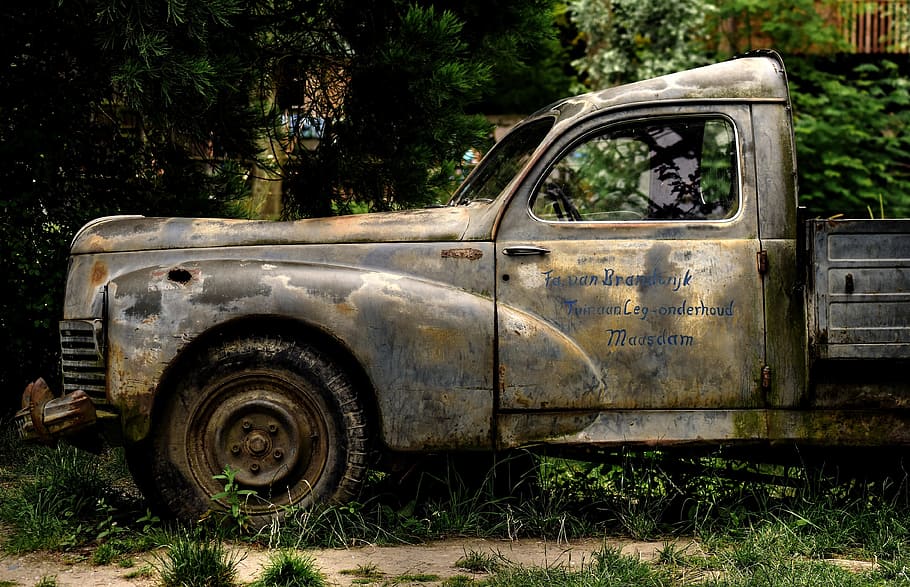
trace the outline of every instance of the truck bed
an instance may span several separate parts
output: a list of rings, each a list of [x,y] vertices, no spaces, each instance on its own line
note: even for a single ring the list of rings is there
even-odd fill
[[[809,316],[810,354],[816,359],[910,359],[910,220],[809,220],[806,227],[807,259],[807,305]]]

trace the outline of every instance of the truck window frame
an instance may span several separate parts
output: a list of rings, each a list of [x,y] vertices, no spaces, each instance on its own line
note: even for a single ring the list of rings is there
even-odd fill
[[[514,128],[493,147],[457,189],[448,204],[449,206],[468,205],[475,202],[489,203],[499,198],[527,165],[553,128],[556,120],[553,116],[545,116],[540,118],[522,123]]]
[[[598,126],[587,131],[570,142],[553,157],[532,187],[527,204],[529,214],[535,221],[555,225],[652,223],[724,223],[736,220],[742,214],[743,202],[740,133],[734,120],[728,115],[718,112],[705,113],[687,113],[621,120]],[[558,167],[581,149],[598,141],[617,141],[624,138],[631,149],[640,148],[645,142],[638,141],[638,147],[632,144],[636,131],[647,133],[647,129],[685,127],[688,132],[693,121],[699,121],[703,138],[708,123],[719,121],[728,136],[727,148],[729,196],[720,216],[710,217],[707,212],[686,214],[677,206],[648,206],[650,214],[643,214],[640,204],[638,210],[617,209],[596,211],[579,211],[568,194],[552,193],[553,186],[559,186],[559,180],[551,181],[554,174],[566,175],[572,166]],[[649,181],[655,181],[657,171],[653,164],[655,152],[651,152],[638,164],[647,163],[639,177],[649,176]],[[698,175],[700,206],[716,204],[718,200],[705,200],[702,175]],[[542,214],[541,198],[547,198],[554,212],[546,216]],[[700,169],[706,150],[701,146],[698,159],[688,158]],[[639,204],[650,199],[644,196]],[[654,195],[649,185],[649,196]]]

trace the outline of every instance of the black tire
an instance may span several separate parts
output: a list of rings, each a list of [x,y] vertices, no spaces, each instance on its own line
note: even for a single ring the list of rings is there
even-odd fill
[[[357,496],[366,475],[369,435],[364,410],[348,378],[335,365],[311,347],[280,338],[254,337],[218,343],[195,358],[173,385],[156,416],[147,450],[149,472],[144,483],[154,483],[151,492],[167,511],[180,519],[195,520],[212,509],[227,508],[226,501],[214,502],[211,497],[223,491],[224,483],[214,478],[230,468],[240,489],[256,491],[256,496],[245,500],[244,511],[256,525],[266,525],[274,515],[282,515],[288,505],[306,506],[314,502],[345,502]]]

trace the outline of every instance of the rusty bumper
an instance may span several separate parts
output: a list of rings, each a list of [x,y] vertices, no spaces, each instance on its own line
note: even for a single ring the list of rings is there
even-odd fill
[[[60,437],[74,434],[95,425],[97,418],[95,407],[90,398],[85,392],[78,390],[56,398],[44,380],[40,378],[27,386],[22,397],[22,407],[15,415],[16,424],[21,440],[49,443]]]

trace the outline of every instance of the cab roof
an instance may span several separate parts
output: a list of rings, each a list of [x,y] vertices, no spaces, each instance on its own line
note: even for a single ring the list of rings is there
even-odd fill
[[[786,102],[790,99],[784,65],[779,53],[766,50],[749,54],[723,62],[576,96],[562,100],[538,112],[533,118],[545,116],[555,116],[558,123],[574,120],[591,112],[658,102],[679,101],[711,101]]]

